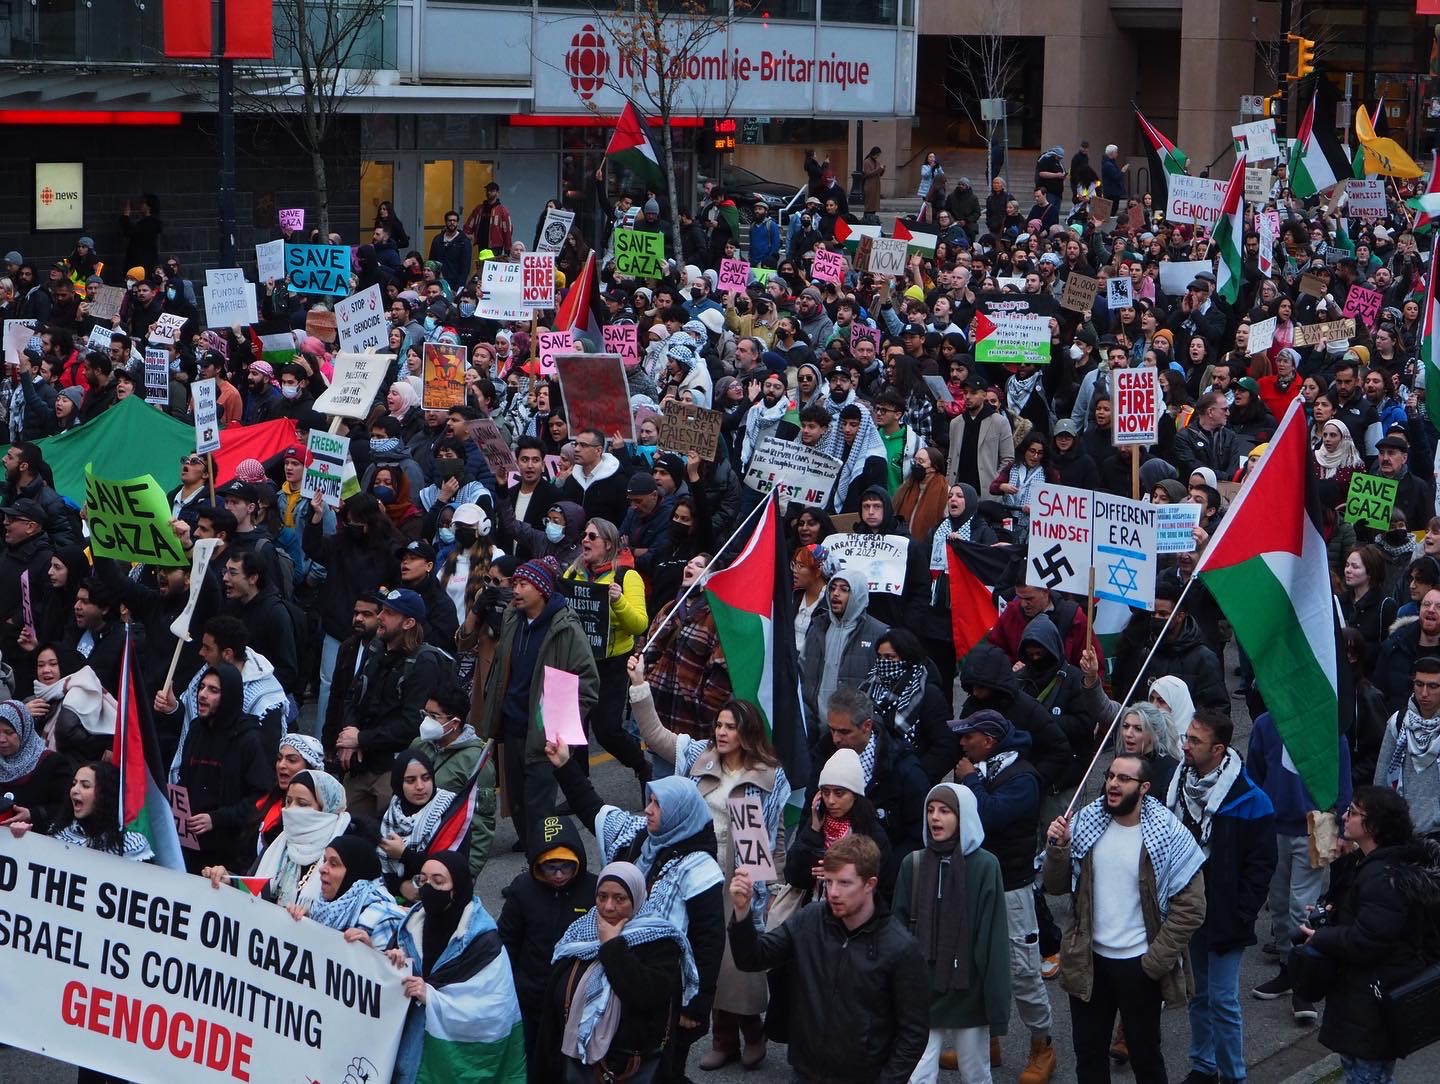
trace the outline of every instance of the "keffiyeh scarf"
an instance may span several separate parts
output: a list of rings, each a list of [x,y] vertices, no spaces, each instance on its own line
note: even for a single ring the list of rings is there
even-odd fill
[[[1225,799],[1244,765],[1236,750],[1228,748],[1218,767],[1203,776],[1198,774],[1191,768],[1184,766],[1172,776],[1166,805],[1196,833],[1199,844],[1208,856],[1214,814]]]
[[[1169,901],[1185,887],[1204,863],[1205,855],[1189,831],[1159,800],[1148,796],[1142,799],[1140,824],[1143,845],[1155,874],[1159,909],[1162,918],[1168,913]],[[1083,861],[1113,819],[1105,808],[1103,795],[1077,811],[1073,822],[1070,854],[1072,869],[1072,891],[1078,883]]]
[[[1440,756],[1440,714],[1428,719],[1421,716],[1412,698],[1407,704],[1404,716],[1400,722],[1390,761],[1386,767],[1385,783],[1403,797],[1405,792],[1403,766],[1407,754],[1411,758],[1415,772],[1422,771],[1431,767]]]
[[[895,658],[877,658],[860,690],[870,695],[879,719],[909,741],[914,731],[915,717],[925,690],[927,671],[924,663],[914,663]]]
[[[395,834],[406,840],[407,847],[423,847],[433,836],[455,796],[452,791],[437,788],[430,800],[412,813],[406,814],[403,809],[399,795],[393,796],[382,818],[380,832],[381,840]],[[403,860],[391,858],[381,850],[380,855],[381,863],[386,872],[399,876],[403,873]]]

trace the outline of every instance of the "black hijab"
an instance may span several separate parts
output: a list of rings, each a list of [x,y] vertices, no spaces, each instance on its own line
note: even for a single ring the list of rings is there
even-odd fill
[[[337,900],[357,882],[378,879],[381,875],[381,867],[375,845],[359,835],[341,835],[333,839],[327,846],[334,850],[347,871],[336,893]]]
[[[399,803],[401,810],[408,818],[422,808],[424,803],[420,804],[411,803],[405,796],[403,784],[406,771],[412,762],[420,762],[432,777],[432,799],[435,792],[434,777],[434,765],[430,758],[422,751],[410,749],[404,751],[396,757],[392,767],[391,780],[392,793]]]
[[[473,897],[474,884],[466,858],[454,852],[443,852],[427,856],[426,861],[436,861],[444,865],[451,877],[453,884],[450,905],[440,912],[427,908],[422,936],[422,976],[428,979],[456,930],[462,915]]]

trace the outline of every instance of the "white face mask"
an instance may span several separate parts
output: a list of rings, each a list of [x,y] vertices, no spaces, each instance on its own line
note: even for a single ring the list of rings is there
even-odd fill
[[[1081,346],[1076,343],[1072,343],[1069,348],[1069,355],[1072,361],[1078,361],[1082,360],[1084,356],[1084,352]]]
[[[545,533],[548,541],[554,544],[558,544],[563,538],[565,529],[563,525],[552,522],[547,522],[545,528]]]
[[[287,399],[293,399],[297,398],[300,392],[300,387],[297,385],[287,385],[281,384],[280,391],[283,397]]]
[[[444,736],[446,723],[431,716],[426,716],[422,721],[419,728],[419,735],[422,740],[434,742],[439,740]]]

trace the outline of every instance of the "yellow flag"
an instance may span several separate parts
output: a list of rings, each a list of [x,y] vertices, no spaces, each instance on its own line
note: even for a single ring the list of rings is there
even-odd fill
[[[1416,179],[1423,176],[1423,171],[1395,140],[1387,137],[1378,137],[1365,106],[1361,104],[1356,107],[1354,125],[1356,137],[1365,149],[1363,167],[1366,173],[1393,177],[1401,179]]]

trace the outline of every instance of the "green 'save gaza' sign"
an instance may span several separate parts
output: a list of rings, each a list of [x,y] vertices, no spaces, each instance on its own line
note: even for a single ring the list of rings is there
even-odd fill
[[[1346,521],[1382,530],[1389,530],[1391,515],[1398,491],[1398,480],[1361,473],[1351,475],[1344,517]]]
[[[170,507],[163,491],[150,475],[122,481],[103,480],[86,471],[85,513],[90,537],[90,547],[95,556],[165,567],[189,567],[190,562],[171,524]]]

